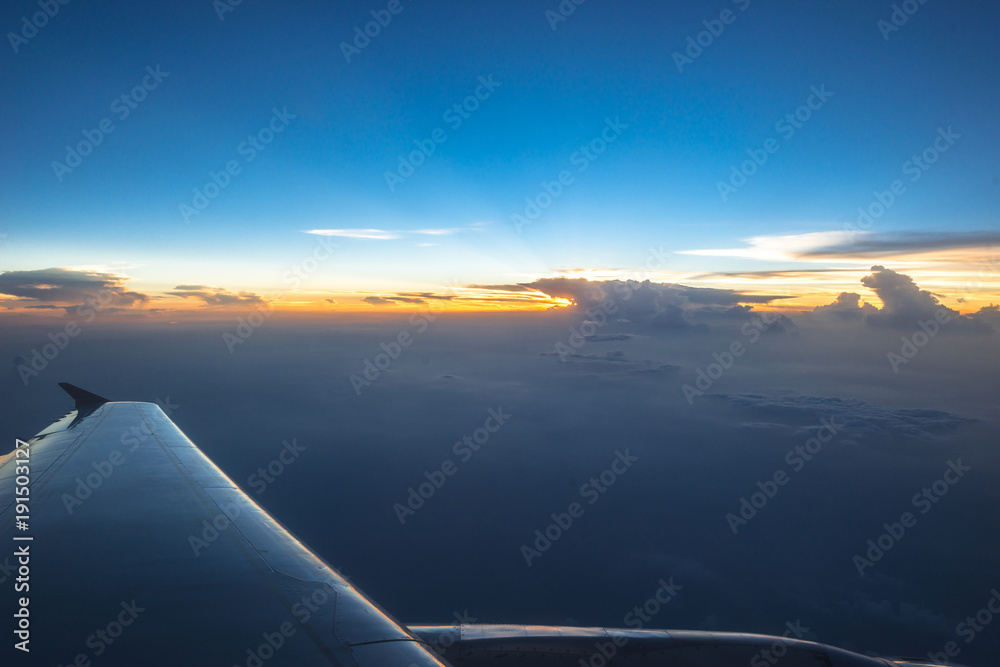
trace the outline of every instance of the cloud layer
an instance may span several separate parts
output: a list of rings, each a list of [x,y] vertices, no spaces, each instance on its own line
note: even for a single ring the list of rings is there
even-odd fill
[[[15,297],[12,306],[40,309],[64,307],[68,313],[84,307],[121,310],[143,305],[150,301],[147,295],[129,290],[126,286],[129,278],[116,274],[60,268],[50,268],[41,270],[19,271],[10,271],[0,274],[0,293]]]

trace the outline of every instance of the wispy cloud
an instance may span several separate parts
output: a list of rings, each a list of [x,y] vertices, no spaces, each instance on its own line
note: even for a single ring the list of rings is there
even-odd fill
[[[800,260],[810,252],[823,248],[828,248],[845,241],[846,234],[842,231],[828,231],[793,235],[755,236],[743,240],[749,247],[739,248],[690,250],[676,251],[680,254],[717,257],[732,257],[776,261],[790,261]]]
[[[251,292],[243,291],[234,293],[224,289],[201,285],[180,285],[175,287],[175,291],[167,292],[167,294],[183,298],[201,299],[206,306],[224,307],[231,306],[243,306],[247,305],[256,306],[265,304],[266,300],[260,296]]]
[[[858,236],[852,240],[841,239],[839,243],[808,250],[803,253],[805,257],[881,257],[905,254],[916,254],[968,248],[979,249],[988,246],[1000,245],[1000,232],[992,231],[948,233],[899,232]]]
[[[363,297],[362,301],[371,305],[378,306],[383,306],[396,305],[396,303],[392,300],[376,296]]]
[[[437,294],[430,292],[399,292],[389,295],[381,294],[377,296],[369,296],[362,299],[362,301],[371,305],[380,306],[401,304],[426,304],[430,301],[449,301],[459,298],[455,294]]]
[[[377,240],[391,240],[400,238],[399,234],[391,231],[375,229],[317,229],[313,230],[307,230],[303,233],[321,236]]]
[[[440,236],[450,235],[464,231],[468,231],[468,228],[443,228],[439,229],[430,229],[416,230],[412,233],[425,235]]]
[[[361,228],[339,229],[322,229],[304,230],[303,233],[324,236],[372,240],[395,240],[411,235],[433,236],[437,237],[447,236],[470,231],[482,231],[487,223],[475,223],[469,226],[461,227],[437,228],[428,228],[416,230],[390,230]],[[423,243],[419,245],[433,245]]]
[[[741,248],[704,249],[678,251],[678,254],[717,257],[729,257],[775,261],[819,262],[824,261],[861,261],[876,257],[887,259],[952,250],[980,250],[985,247],[1000,245],[1000,232],[988,231],[957,233],[888,232],[881,233],[839,230],[790,235],[757,236],[743,239],[748,246]]]

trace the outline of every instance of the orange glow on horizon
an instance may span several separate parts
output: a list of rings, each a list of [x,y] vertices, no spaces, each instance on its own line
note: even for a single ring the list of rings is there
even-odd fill
[[[223,304],[204,304],[165,293],[150,293],[148,301],[134,307],[96,313],[99,319],[138,318],[195,321],[237,318],[259,310],[313,316],[330,314],[371,315],[405,314],[418,312],[445,313],[500,313],[539,312],[573,306],[571,299],[552,296],[527,286],[533,281],[497,286],[447,286],[420,292],[338,292],[330,290],[265,293],[238,292],[241,300]],[[669,273],[661,271],[642,276],[612,269],[573,269],[562,272],[554,277],[583,278],[591,281],[648,279],[652,282],[735,291],[750,297],[777,297],[768,304],[752,304],[757,311],[803,312],[834,302],[843,291],[861,294],[861,300],[880,308],[882,304],[876,294],[860,283],[862,278],[871,273],[870,265],[851,268],[800,269],[719,273]],[[1000,302],[1000,272],[994,263],[975,262],[957,266],[954,252],[924,253],[925,262],[919,267],[886,262],[887,267],[910,276],[920,289],[932,292],[942,304],[966,315]],[[86,314],[72,306],[39,305],[16,297],[0,297],[0,311],[21,320],[83,319]]]

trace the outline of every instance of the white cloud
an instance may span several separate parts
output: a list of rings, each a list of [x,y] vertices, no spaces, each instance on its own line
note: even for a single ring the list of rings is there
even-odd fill
[[[317,229],[313,230],[306,230],[304,233],[322,236],[327,236],[349,238],[377,240],[389,240],[401,238],[399,234],[391,231],[375,229]]]
[[[802,255],[820,249],[843,244],[845,240],[845,231],[827,231],[793,235],[763,236],[750,237],[744,240],[750,246],[745,248],[725,249],[711,249],[678,251],[678,254],[719,257],[732,257],[776,261],[803,261]],[[857,232],[854,236],[861,237],[870,234],[869,232]]]

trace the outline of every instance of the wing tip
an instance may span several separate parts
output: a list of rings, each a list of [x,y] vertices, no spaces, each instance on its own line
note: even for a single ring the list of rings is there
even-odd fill
[[[74,399],[76,408],[93,407],[110,402],[109,400],[66,382],[60,382],[59,385],[70,397]]]

